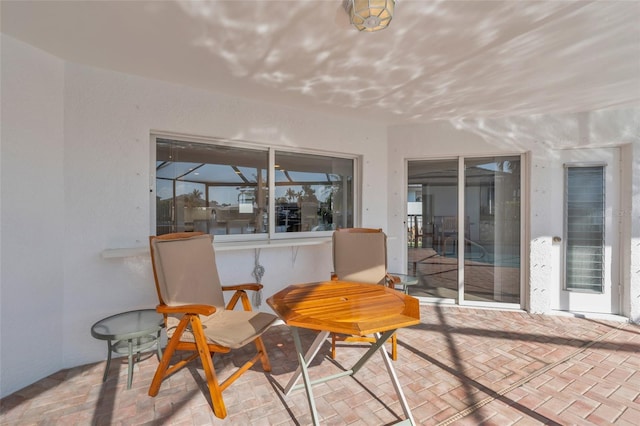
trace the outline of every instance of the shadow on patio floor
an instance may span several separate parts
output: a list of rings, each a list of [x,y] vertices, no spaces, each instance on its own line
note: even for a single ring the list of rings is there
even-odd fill
[[[416,422],[425,425],[596,424],[635,425],[640,417],[640,327],[622,322],[555,316],[534,315],[522,312],[423,305],[421,325],[399,330],[399,357],[395,367]],[[76,367],[53,374],[1,400],[0,423],[16,425],[41,423],[52,424],[134,425],[138,424],[205,425],[306,425],[311,421],[304,391],[300,390],[284,397],[281,391],[297,365],[292,337],[285,325],[273,326],[264,336],[274,371],[268,374],[255,367],[223,393],[229,415],[224,421],[213,416],[200,366],[196,363],[164,381],[157,398],[146,395],[158,361],[153,355],[135,365],[132,389],[126,390],[127,361],[114,359],[106,382],[102,384],[103,362]],[[352,424],[379,425],[395,423],[404,416],[381,359],[375,357],[353,378],[347,377],[314,386],[316,405],[323,424]],[[330,361],[328,342],[310,370],[312,377],[338,372],[341,364],[349,369],[363,351],[362,345],[344,344],[338,349],[336,362]],[[215,356],[217,374],[222,378],[243,354],[236,351],[233,355]],[[310,344],[314,332],[304,332],[303,344]]]

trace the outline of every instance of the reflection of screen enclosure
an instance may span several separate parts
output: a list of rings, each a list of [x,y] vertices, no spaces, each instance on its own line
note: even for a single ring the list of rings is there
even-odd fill
[[[156,209],[157,235],[171,232],[198,231],[214,234],[240,234],[268,232],[268,222],[262,218],[267,213],[268,159],[268,151],[160,139],[156,140],[156,182],[157,190]]]
[[[198,231],[219,235],[269,233],[269,214],[275,215],[275,232],[323,231],[341,227],[353,226],[353,160],[315,155],[281,152],[274,153],[276,164],[272,173],[275,178],[275,194],[269,195],[269,150],[241,148],[232,146],[179,141],[157,138],[156,143],[156,215],[157,235],[173,232]],[[273,211],[270,211],[269,200],[275,200]]]
[[[339,227],[353,227],[353,160],[324,156],[276,151],[275,156],[275,190],[276,232],[330,231]]]

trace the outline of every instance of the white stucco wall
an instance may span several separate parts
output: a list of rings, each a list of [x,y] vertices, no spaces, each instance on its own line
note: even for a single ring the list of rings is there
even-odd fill
[[[389,211],[390,227],[400,238],[390,241],[390,269],[401,271],[406,266],[402,218],[404,214],[406,192],[405,159],[432,159],[503,154],[527,153],[529,170],[528,191],[523,196],[523,202],[528,199],[527,217],[530,222],[528,247],[530,268],[525,269],[525,307],[532,312],[549,312],[557,296],[561,278],[561,245],[552,243],[553,236],[563,236],[562,202],[563,186],[561,167],[562,152],[582,148],[625,147],[622,152],[633,157],[621,163],[622,177],[628,190],[625,196],[630,204],[622,216],[622,221],[628,227],[631,243],[629,248],[618,253],[623,257],[623,289],[626,299],[623,303],[621,313],[635,321],[640,317],[640,269],[638,263],[640,249],[639,236],[640,218],[638,202],[640,191],[638,172],[638,148],[640,144],[640,108],[599,111],[588,113],[522,117],[488,120],[455,120],[422,125],[390,127],[389,132]]]
[[[0,397],[36,380],[59,370],[63,364],[61,346],[63,338],[62,326],[65,294],[63,269],[64,259],[64,210],[63,157],[64,153],[63,118],[64,63],[59,59],[30,48],[10,38],[1,35],[1,75],[0,193],[1,197],[0,234]]]
[[[548,198],[558,190],[546,175],[552,149],[627,144],[626,153],[632,153],[626,174],[630,199],[627,220],[631,239],[624,253],[628,291],[624,314],[640,321],[640,173],[639,110],[496,120],[460,120],[421,125],[386,128],[372,123],[357,122],[248,101],[65,62],[6,36],[2,36],[1,208],[0,331],[0,398],[60,369],[106,358],[105,344],[90,337],[89,328],[94,321],[119,311],[155,306],[156,300],[148,257],[105,259],[100,254],[110,248],[145,246],[152,230],[149,189],[151,178],[149,133],[154,130],[320,149],[363,156],[362,226],[383,227],[389,235],[389,269],[402,272],[406,264],[404,217],[406,190],[404,159],[530,153],[530,231],[531,269],[528,273],[530,310],[543,313],[551,305],[547,295],[557,273],[553,266],[553,252],[546,248],[562,224]],[[326,279],[331,267],[330,245],[262,250],[260,260],[266,269],[264,299],[288,283]],[[252,281],[253,250],[218,253],[220,275],[225,283]]]
[[[66,367],[106,359],[106,344],[90,337],[90,325],[107,315],[136,308],[153,307],[157,303],[149,259],[145,256],[105,260],[101,255],[104,249],[147,246],[152,227],[150,211],[150,131],[156,130],[323,150],[363,156],[362,225],[384,227],[387,222],[386,188],[386,127],[371,123],[364,123],[227,97],[189,88],[64,62],[27,45],[3,36],[2,67],[2,138],[2,353],[2,397],[42,377]],[[261,309],[269,310],[264,299],[290,283],[327,279],[331,270],[330,244],[306,247],[262,249],[259,258],[266,271],[262,281],[265,287]],[[254,250],[218,253],[219,272],[224,283],[253,282]]]

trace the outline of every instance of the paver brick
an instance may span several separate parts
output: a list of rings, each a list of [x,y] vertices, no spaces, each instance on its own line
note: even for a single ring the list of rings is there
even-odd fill
[[[451,306],[421,306],[421,325],[399,330],[399,359],[394,364],[407,400],[418,424],[487,425],[596,424],[637,424],[640,414],[640,326],[615,322]],[[297,366],[293,342],[286,325],[273,326],[264,336],[273,368],[269,375],[258,368],[250,370],[223,393],[228,412],[227,419],[218,419],[212,413],[202,370],[197,361],[163,382],[157,397],[151,398],[146,393],[158,362],[152,354],[136,364],[132,389],[126,390],[127,368],[125,359],[113,359],[107,382],[102,383],[103,361],[57,372],[0,400],[0,425],[52,424],[51,419],[60,418],[55,424],[136,425],[140,424],[205,425],[285,425],[308,424],[312,421],[304,389],[296,390],[286,397],[281,392]],[[354,378],[346,377],[314,386],[315,401],[322,424],[349,425],[389,424],[404,418],[398,398],[379,357],[374,357]],[[350,368],[363,352],[363,345],[344,345],[339,348],[336,363],[327,358],[329,345],[325,344],[310,368],[313,377],[340,372],[340,365]],[[226,377],[234,365],[250,356],[252,348],[213,357],[220,378]],[[303,345],[308,346],[315,336],[315,332],[303,332]]]

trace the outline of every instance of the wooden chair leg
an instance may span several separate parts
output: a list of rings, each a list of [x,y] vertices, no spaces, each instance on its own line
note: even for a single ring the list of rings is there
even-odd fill
[[[191,327],[198,352],[200,357],[207,382],[212,403],[212,407],[215,415],[219,418],[224,419],[227,415],[226,407],[222,397],[222,392],[216,377],[213,362],[202,327],[201,321],[197,315],[190,316]]]
[[[261,354],[260,359],[263,369],[266,373],[271,371],[271,366],[269,358],[263,341],[261,337],[259,337],[254,340],[257,349],[260,354]]]
[[[331,356],[332,359],[335,359],[336,355],[336,334],[334,333],[331,334],[332,338],[332,341]]]
[[[391,338],[391,359],[395,361],[397,360],[397,335],[398,334],[394,333]],[[336,352],[336,343],[339,339],[335,333],[332,333],[331,350],[331,358],[335,360]],[[375,342],[374,338],[359,337],[355,337],[344,339],[349,341],[370,342]]]
[[[163,355],[157,368],[148,392],[149,396],[155,397],[158,393],[162,382],[166,376],[168,367],[174,352],[179,342],[180,338],[186,327],[189,321],[188,316],[184,316],[181,320],[168,343],[166,347]]]
[[[396,333],[394,333],[391,338],[392,351],[391,356],[392,360],[395,361],[397,360],[397,337]]]

